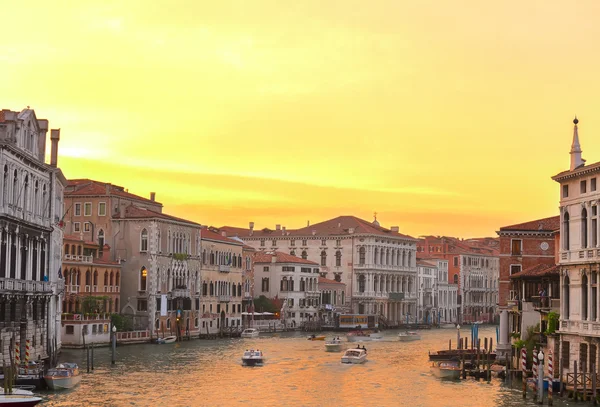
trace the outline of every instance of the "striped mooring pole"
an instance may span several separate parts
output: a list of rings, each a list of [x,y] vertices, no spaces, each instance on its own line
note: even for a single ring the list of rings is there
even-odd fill
[[[537,388],[538,368],[538,350],[534,348],[533,353],[533,364],[532,368],[533,378],[533,387],[534,401],[538,400],[537,399]]]
[[[20,342],[15,342],[15,362],[17,366],[17,369],[20,365]]]
[[[548,372],[548,404],[550,407],[553,403],[553,382],[554,378],[553,369],[553,356],[552,351],[549,351],[548,354],[547,364]]]
[[[26,341],[25,354],[25,367],[27,373],[30,357],[30,350],[31,342],[28,338]]]
[[[522,375],[523,395],[523,399],[526,399],[527,389],[527,376],[526,374],[527,370],[526,366],[527,358],[527,351],[526,347],[523,347],[521,351],[521,365]],[[509,373],[508,371],[507,374]]]

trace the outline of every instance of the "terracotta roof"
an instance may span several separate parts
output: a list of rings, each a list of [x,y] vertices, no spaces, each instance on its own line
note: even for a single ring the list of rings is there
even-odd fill
[[[65,196],[103,196],[112,195],[130,199],[137,200],[162,206],[162,203],[130,193],[123,187],[98,181],[87,179],[70,179],[64,193]],[[107,192],[107,187],[108,189],[108,195]]]
[[[584,175],[595,172],[600,168],[600,162],[596,162],[588,165],[581,166],[573,170],[567,170],[560,173],[550,178],[558,182],[570,178],[574,178],[580,175]]]
[[[308,237],[313,236],[313,230],[317,236],[345,236],[355,234],[373,234],[382,236],[402,238],[414,240],[413,237],[390,230],[354,216],[341,216],[298,229],[272,230],[267,228],[261,229],[254,229],[251,235],[249,229],[226,226],[219,228],[225,231],[231,236],[236,235],[240,237],[256,237],[275,238],[278,236],[304,236]],[[350,233],[350,229],[353,229],[353,233]]]
[[[260,251],[254,254],[254,263],[271,263],[274,256],[276,259],[275,263],[288,263],[305,264],[313,266],[318,266],[318,263],[300,258],[289,254],[277,251]]]
[[[216,241],[239,245],[243,245],[243,243],[239,241],[222,236],[220,233],[217,233],[209,228],[205,227],[201,227],[201,239],[206,239]]]
[[[427,256],[433,257],[442,256],[448,254],[465,254],[476,255],[499,256],[499,249],[488,244],[483,244],[477,243],[479,239],[462,240],[455,237],[441,236],[426,236],[419,239],[418,245],[423,246],[430,245],[447,244],[447,252],[417,252],[417,258],[423,258]],[[488,240],[491,238],[483,238]]]
[[[437,267],[437,262],[432,259],[418,259],[417,264],[417,266],[433,267]]]
[[[559,265],[538,264],[522,271],[511,276],[512,279],[527,278],[536,278],[554,276],[559,276]]]
[[[346,284],[344,283],[329,279],[323,277],[319,277],[318,279],[318,283],[321,284],[332,284],[341,285],[345,286]]]
[[[5,117],[4,110],[0,110],[0,122],[5,122]]]
[[[560,216],[555,216],[541,219],[508,226],[502,227],[501,226],[500,231],[541,231],[552,232],[560,230]]]
[[[131,204],[125,207],[124,216],[125,219],[154,219],[154,218],[186,223],[190,225],[196,226],[200,226],[199,224],[188,220],[168,215],[164,213],[160,212],[153,211],[149,209],[143,208]],[[113,217],[115,219],[120,219],[120,213],[116,213]]]

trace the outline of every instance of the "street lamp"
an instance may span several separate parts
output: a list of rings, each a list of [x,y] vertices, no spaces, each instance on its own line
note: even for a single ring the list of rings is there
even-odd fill
[[[543,398],[544,387],[543,389],[544,378],[543,376],[544,374],[544,370],[543,366],[544,354],[542,350],[540,349],[538,353],[538,362],[539,360],[538,367],[538,400],[541,405]],[[552,382],[549,382],[549,386],[552,385]]]
[[[111,361],[113,365],[115,364],[115,360],[116,344],[116,335],[117,329],[115,325],[113,325],[112,328],[112,361]]]
[[[457,333],[457,348],[459,348],[460,344],[460,325],[458,324],[456,325]]]

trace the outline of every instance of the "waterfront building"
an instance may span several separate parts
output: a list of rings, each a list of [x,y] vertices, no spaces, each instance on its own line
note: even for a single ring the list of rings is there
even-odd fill
[[[29,360],[44,359],[54,364],[56,354],[61,346],[60,324],[61,300],[64,283],[60,276],[63,231],[60,226],[63,213],[63,196],[66,180],[57,165],[60,130],[51,130],[50,164],[45,162],[46,141],[48,120],[38,119],[33,109],[28,108],[20,112],[5,110],[0,111],[0,163],[3,173],[0,189],[0,349],[4,363],[9,364],[17,346],[21,355],[26,355],[25,348],[29,345]]]
[[[344,283],[322,277],[319,277],[318,282],[318,287],[320,294],[320,299],[319,316],[324,326],[331,327],[339,327],[336,322],[341,310],[344,308],[346,299],[346,288]]]
[[[321,276],[346,284],[346,305],[343,310],[346,313],[378,315],[382,324],[394,325],[406,321],[407,316],[414,322],[416,313],[416,281],[417,277],[416,260],[416,239],[400,233],[397,225],[388,229],[381,227],[376,218],[372,223],[353,216],[340,216],[335,218],[299,229],[289,230],[277,224],[274,230],[267,228],[256,230],[252,221],[248,229],[233,227],[221,227],[229,236],[237,236],[249,245],[260,251],[282,251],[319,264]]]
[[[203,227],[200,234],[202,250],[200,312],[201,321],[200,332],[205,333],[215,333],[223,331],[242,329],[242,302],[246,295],[242,285],[244,276],[248,267],[252,264],[248,257],[251,251],[243,249],[244,244],[237,240],[227,238],[215,228],[209,228]],[[244,252],[246,256],[244,261]]]
[[[600,295],[599,272],[600,246],[599,207],[600,192],[597,187],[600,176],[600,162],[588,165],[583,158],[578,133],[578,120],[575,118],[571,155],[571,168],[556,175],[551,178],[560,184],[560,245],[559,254],[561,302],[560,323],[560,368],[563,373],[572,373],[577,360],[579,372],[585,367],[589,372],[593,363],[598,367],[598,341],[600,337]]]
[[[458,323],[487,322],[493,322],[497,314],[498,299],[499,253],[497,246],[491,238],[463,240],[452,237],[446,237],[427,236],[417,241],[418,258],[438,258],[448,260],[448,283],[458,284]]]
[[[281,311],[281,317],[285,326],[293,328],[300,327],[307,322],[319,321],[320,294],[318,282],[320,269],[318,263],[280,252],[267,250],[254,253],[254,274],[255,296],[263,295],[267,298],[281,300],[282,304]]]
[[[501,227],[498,233],[500,241],[499,298],[500,322],[500,330],[497,349],[501,356],[509,352],[511,348],[511,338],[517,335],[524,340],[528,329],[542,322],[542,313],[558,309],[560,300],[558,260],[558,249],[560,220],[559,216],[547,218]],[[547,300],[543,304],[540,295],[541,290],[545,290]]]
[[[457,297],[458,293],[458,285],[448,283],[448,261],[443,259],[431,258],[420,258],[417,263],[419,278],[419,285],[418,298],[419,310],[418,321],[429,324],[456,323],[457,319],[458,311]]]

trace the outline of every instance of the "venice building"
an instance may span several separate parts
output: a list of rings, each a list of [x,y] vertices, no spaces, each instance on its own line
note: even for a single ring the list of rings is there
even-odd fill
[[[51,148],[50,163],[45,163],[46,141],[49,121],[37,118],[34,110],[28,108],[20,112],[8,110],[0,110],[0,165],[3,172],[0,189],[0,349],[4,363],[10,364],[16,353],[20,353],[21,363],[27,360],[25,349],[29,348],[29,360],[43,360],[53,364],[61,345],[60,326],[61,298],[64,288],[64,283],[60,276],[62,241],[63,232],[60,226],[63,213],[63,190],[67,182],[57,165],[60,130],[51,130]]]

